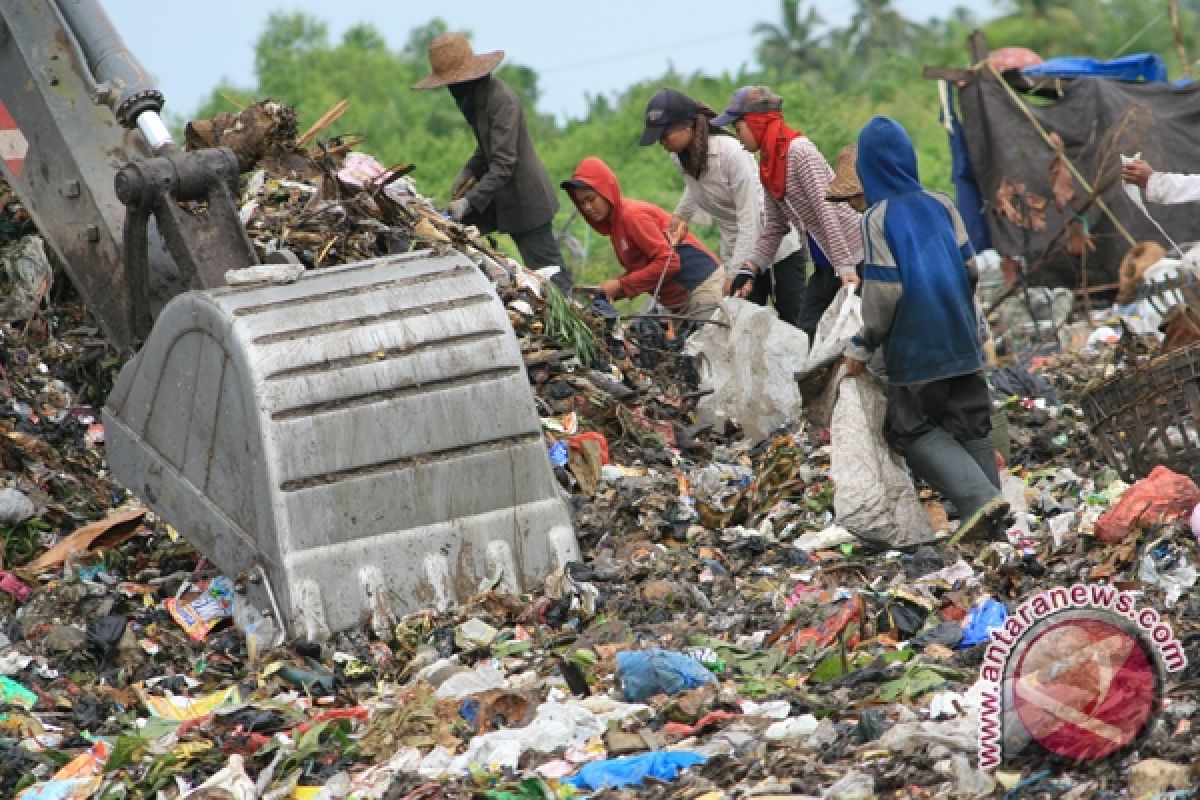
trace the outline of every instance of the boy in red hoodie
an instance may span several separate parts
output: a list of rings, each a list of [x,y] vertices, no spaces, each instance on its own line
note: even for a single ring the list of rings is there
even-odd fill
[[[658,301],[673,312],[690,318],[705,319],[716,309],[722,296],[723,274],[714,255],[689,232],[679,244],[672,245],[667,232],[671,225],[671,214],[652,204],[622,197],[616,176],[602,160],[596,157],[587,157],[580,162],[570,179],[559,184],[566,190],[584,218],[597,232],[610,237],[618,260],[626,272],[623,276],[603,282],[598,287],[610,300],[657,292]]]

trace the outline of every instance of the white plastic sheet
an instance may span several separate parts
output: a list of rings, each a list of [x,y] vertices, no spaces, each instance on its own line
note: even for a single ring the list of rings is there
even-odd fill
[[[702,355],[699,367],[702,390],[712,390],[697,405],[697,421],[721,429],[727,421],[736,421],[749,441],[760,442],[781,426],[801,418],[802,400],[794,375],[804,367],[808,352],[807,334],[779,319],[774,310],[739,298],[724,298],[714,318],[718,324],[709,324],[689,339],[685,352],[693,356]]]
[[[831,423],[831,461],[829,474],[835,488],[834,507],[837,523],[860,538],[894,547],[909,546],[934,540],[934,532],[919,501],[903,460],[887,444],[883,435],[886,398],[878,382],[869,373],[841,380]]]

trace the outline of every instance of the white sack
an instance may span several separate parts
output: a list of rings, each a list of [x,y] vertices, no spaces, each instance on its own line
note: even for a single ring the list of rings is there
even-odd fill
[[[801,417],[802,400],[794,375],[804,367],[808,352],[806,333],[779,319],[775,311],[739,298],[724,298],[714,318],[719,324],[709,324],[689,338],[684,352],[691,356],[702,355],[698,364],[702,390],[714,390],[698,402],[697,421],[722,430],[726,421],[734,421],[740,426],[746,438],[755,443],[762,441],[774,430]]]
[[[934,532],[917,496],[903,459],[888,446],[883,434],[887,399],[878,381],[868,374],[842,379],[838,387],[831,425],[831,460],[829,474],[835,488],[834,507],[837,523],[860,538],[896,547],[908,546],[934,540]]]

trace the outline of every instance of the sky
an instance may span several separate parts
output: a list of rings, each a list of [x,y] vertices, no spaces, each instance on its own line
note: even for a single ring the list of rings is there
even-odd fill
[[[245,88],[254,86],[253,47],[271,11],[302,11],[326,23],[334,43],[349,26],[370,21],[394,49],[402,48],[411,29],[439,15],[455,30],[470,31],[476,52],[505,50],[507,60],[535,68],[543,93],[538,110],[564,118],[584,115],[587,96],[618,91],[637,81],[661,75],[670,64],[685,74],[698,70],[715,74],[754,65],[755,23],[779,23],[779,0],[503,0],[454,0],[450,2],[416,2],[409,0],[222,0],[152,3],[143,0],[100,0],[131,51],[155,79],[166,96],[168,116],[190,115],[223,78]],[[945,15],[955,5],[964,5],[982,19],[997,13],[996,0],[893,0],[895,7],[915,22]],[[829,25],[845,25],[855,4],[846,0],[811,0]]]

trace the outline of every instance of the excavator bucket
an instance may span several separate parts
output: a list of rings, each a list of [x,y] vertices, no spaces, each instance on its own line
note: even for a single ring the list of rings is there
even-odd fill
[[[165,307],[141,351],[122,370],[104,411],[108,460],[114,475],[236,582],[256,608],[273,613],[289,634],[314,640],[364,624],[386,626],[403,613],[460,602],[495,580],[516,593],[531,588],[578,555],[578,546],[547,455],[517,340],[493,285],[464,255],[408,254],[306,273],[292,285],[214,289],[180,294]]]

